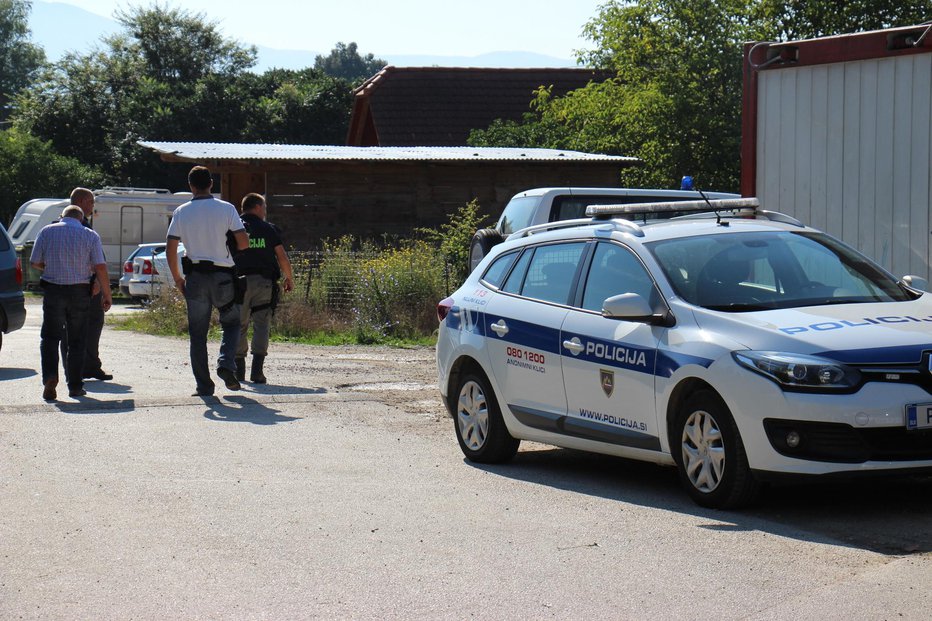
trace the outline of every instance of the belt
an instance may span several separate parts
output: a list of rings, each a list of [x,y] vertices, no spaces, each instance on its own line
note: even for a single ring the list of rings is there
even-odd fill
[[[48,287],[57,288],[90,288],[91,284],[86,282],[82,283],[68,284],[60,284],[52,283],[49,281],[40,279],[40,285],[44,288],[50,288]]]
[[[211,262],[192,262],[192,270],[197,272],[208,273],[218,272],[233,273],[234,271],[234,267],[219,266]]]

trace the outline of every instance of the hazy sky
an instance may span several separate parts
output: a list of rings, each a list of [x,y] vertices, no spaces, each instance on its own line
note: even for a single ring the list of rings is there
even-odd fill
[[[475,55],[497,51],[527,51],[565,58],[574,58],[574,50],[591,47],[580,36],[583,25],[597,14],[598,7],[607,0],[389,0],[312,0],[303,2],[290,0],[183,0],[161,0],[161,4],[204,14],[217,21],[226,36],[240,41],[281,49],[330,50],[336,42],[357,42],[361,53],[393,54]],[[66,0],[70,4],[109,18],[117,8],[140,5],[149,6],[153,2],[133,0]]]

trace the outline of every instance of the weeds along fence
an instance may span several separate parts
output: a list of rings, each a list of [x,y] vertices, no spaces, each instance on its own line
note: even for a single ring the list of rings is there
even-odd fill
[[[295,291],[283,299],[276,316],[276,330],[286,335],[298,336],[302,332],[352,327],[364,338],[367,334],[373,336],[416,337],[432,333],[437,328],[436,303],[459,286],[459,274],[444,258],[438,249],[426,243],[414,242],[401,248],[388,250],[378,250],[370,248],[352,249],[348,243],[338,243],[317,251],[289,251],[295,279]]]

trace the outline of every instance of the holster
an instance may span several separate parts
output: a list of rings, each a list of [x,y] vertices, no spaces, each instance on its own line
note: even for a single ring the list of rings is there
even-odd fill
[[[245,275],[238,275],[233,277],[234,293],[234,304],[242,304],[244,300],[247,289],[247,279]]]

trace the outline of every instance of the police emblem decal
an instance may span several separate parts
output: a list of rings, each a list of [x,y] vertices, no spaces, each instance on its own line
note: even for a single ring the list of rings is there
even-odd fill
[[[611,397],[614,390],[614,372],[609,370],[600,370],[600,384],[604,393],[606,394],[606,397]]]

